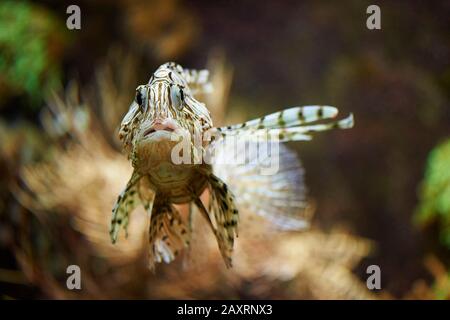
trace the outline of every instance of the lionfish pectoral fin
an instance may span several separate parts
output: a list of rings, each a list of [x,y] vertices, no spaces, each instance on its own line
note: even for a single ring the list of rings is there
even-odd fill
[[[112,210],[112,215],[109,232],[112,243],[116,243],[121,226],[124,228],[126,236],[128,236],[127,229],[129,221],[129,214],[140,202],[138,191],[138,182],[141,177],[135,172],[133,172],[132,176],[127,184],[125,188],[120,194]]]
[[[305,183],[303,166],[296,152],[290,149],[283,143],[268,142],[266,147],[261,143],[258,148],[250,147],[251,143],[239,145],[231,148],[226,144],[219,144],[216,153],[216,163],[213,167],[214,174],[222,178],[236,194],[235,201],[238,206],[248,214],[256,214],[268,220],[270,228],[285,230],[302,230],[308,228],[314,209],[307,196],[307,189]],[[243,162],[234,161],[236,154],[246,154]],[[269,174],[262,174],[269,168],[276,169]],[[266,148],[266,152],[259,152]]]
[[[213,174],[208,175],[210,191],[209,208],[210,206],[209,214],[200,199],[196,199],[195,202],[201,213],[207,220],[215,235],[220,251],[225,263],[228,268],[232,267],[232,256],[234,244],[234,240],[237,235],[238,215],[238,211],[235,206],[233,194],[229,190],[225,183]]]
[[[221,127],[216,129],[222,136],[239,136],[240,140],[244,138],[250,140],[261,141],[261,140],[282,142],[293,141],[307,141],[312,139],[312,133],[334,129],[348,129],[353,127],[354,123],[353,113],[341,120],[329,120],[334,118],[338,113],[338,109],[331,106],[304,106],[302,107],[295,107],[276,112],[266,116],[239,124],[225,127]],[[327,123],[313,124],[318,121],[328,121]]]
[[[166,203],[154,203],[152,210],[149,231],[150,256],[149,265],[150,269],[154,269],[155,262],[159,263],[162,262],[169,263],[174,260],[183,249],[189,246],[190,236],[188,228],[182,219],[179,213],[173,205]]]

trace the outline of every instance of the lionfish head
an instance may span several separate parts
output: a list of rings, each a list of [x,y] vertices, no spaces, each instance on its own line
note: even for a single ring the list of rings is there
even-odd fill
[[[159,66],[146,85],[139,85],[136,89],[135,97],[128,112],[122,121],[118,137],[122,140],[125,149],[130,154],[134,152],[142,153],[147,156],[155,151],[166,154],[176,141],[188,134],[193,143],[195,136],[201,136],[203,132],[212,127],[212,121],[205,105],[194,98],[186,80],[181,66],[172,62]]]

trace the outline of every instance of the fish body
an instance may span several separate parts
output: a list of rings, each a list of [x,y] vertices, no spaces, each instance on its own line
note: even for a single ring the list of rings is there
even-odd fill
[[[174,164],[172,160],[172,152],[183,137],[198,137],[213,126],[209,112],[204,105],[194,98],[189,84],[200,87],[204,73],[182,69],[178,64],[166,63],[156,70],[148,84],[140,86],[136,89],[136,96],[122,122],[118,135],[122,141],[134,168],[133,174],[126,188],[119,196],[113,211],[110,232],[112,242],[116,241],[121,225],[126,229],[130,213],[138,203],[142,203],[150,216],[150,229],[149,233],[150,249],[150,264],[163,261],[171,262],[181,250],[189,245],[189,229],[173,204],[191,203],[197,206],[209,223],[219,241],[219,246],[228,266],[231,266],[231,254],[234,237],[234,228],[237,224],[237,211],[234,207],[232,194],[222,182],[213,174],[211,165],[204,163],[188,163]],[[209,187],[219,204],[215,205],[218,221],[214,220],[211,212],[206,210],[199,197]],[[213,220],[222,225],[213,225]],[[201,148],[206,147],[207,143],[202,143]],[[194,141],[188,141],[191,148]],[[194,154],[196,149],[190,148]]]
[[[150,267],[154,267],[155,262],[172,262],[179,252],[190,245],[191,226],[182,219],[174,204],[188,204],[198,210],[208,223],[217,240],[220,251],[227,267],[232,267],[232,253],[238,225],[238,215],[237,202],[266,217],[276,225],[290,229],[298,229],[306,226],[305,218],[297,214],[306,208],[303,186],[301,165],[287,148],[282,147],[280,154],[281,170],[270,177],[260,177],[255,171],[254,156],[250,153],[244,163],[237,164],[229,163],[228,167],[220,167],[202,160],[206,149],[218,149],[224,159],[232,153],[222,142],[231,137],[246,141],[264,138],[277,142],[311,140],[311,133],[336,128],[350,128],[353,124],[353,117],[325,124],[310,124],[316,121],[332,118],[337,115],[337,109],[329,106],[317,106],[295,107],[240,124],[218,128],[214,127],[209,111],[204,104],[195,99],[194,95],[209,87],[208,72],[185,69],[172,61],[159,67],[146,85],[137,86],[135,98],[121,123],[119,137],[134,169],[132,176],[124,190],[120,194],[113,209],[110,231],[112,242],[116,242],[121,226],[126,232],[130,212],[141,203],[149,214]],[[236,199],[228,184],[219,177],[222,168],[222,176],[227,176],[241,193]],[[210,192],[207,207],[200,198],[206,189]],[[181,158],[185,160],[180,162],[173,159]],[[265,160],[272,159],[270,154]],[[234,171],[238,176],[233,178]]]

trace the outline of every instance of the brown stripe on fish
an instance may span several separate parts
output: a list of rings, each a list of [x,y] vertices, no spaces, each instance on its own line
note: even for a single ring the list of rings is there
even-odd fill
[[[319,106],[319,107],[317,111],[317,116],[320,120],[323,116],[323,110],[322,106]]]
[[[277,121],[279,122],[277,122],[280,127],[284,127],[286,124],[285,120],[283,119],[284,113],[284,111],[281,111],[279,114]]]

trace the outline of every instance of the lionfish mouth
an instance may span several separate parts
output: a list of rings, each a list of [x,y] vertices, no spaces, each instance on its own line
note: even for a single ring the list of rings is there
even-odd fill
[[[178,126],[178,125],[174,120],[170,119],[165,119],[167,120],[159,121],[155,121],[155,123],[149,128],[145,131],[143,136],[146,137],[151,135],[159,131],[174,132]]]
[[[144,133],[144,137],[148,136],[158,131],[163,131],[172,132],[175,130],[170,128],[158,129],[151,128],[147,130]]]

